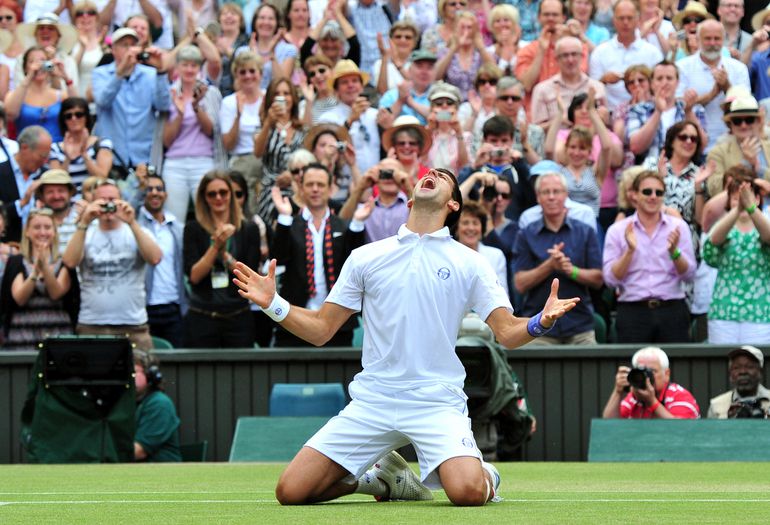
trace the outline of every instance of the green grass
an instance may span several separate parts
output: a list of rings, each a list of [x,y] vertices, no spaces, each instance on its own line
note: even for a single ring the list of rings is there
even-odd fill
[[[481,508],[452,508],[442,492],[436,493],[436,501],[376,503],[371,497],[355,495],[322,505],[281,508],[273,498],[273,488],[283,464],[211,464],[167,465],[83,465],[51,466],[13,465],[0,467],[0,524],[91,523],[135,524],[152,523],[344,524],[349,523],[376,524],[419,523],[423,525],[485,523],[500,525],[513,523],[636,523],[648,525],[662,523],[770,523],[770,463],[694,463],[624,464],[550,463],[497,464],[503,480],[500,493],[506,501]]]

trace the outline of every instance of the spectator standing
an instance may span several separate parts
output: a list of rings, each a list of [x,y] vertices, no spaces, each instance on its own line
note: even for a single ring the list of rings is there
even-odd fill
[[[486,51],[493,55],[496,64],[505,75],[512,75],[516,65],[517,53],[521,44],[521,28],[519,24],[519,11],[514,7],[507,4],[497,4],[491,10],[487,23],[492,35],[494,42]]]
[[[153,43],[162,49],[170,49],[174,47],[173,38],[173,21],[168,0],[98,0],[100,7],[100,22],[114,30],[124,25],[128,26],[128,19],[138,14],[144,17],[147,21],[149,29],[160,32],[159,36],[153,39]]]
[[[589,288],[598,289],[603,285],[599,242],[596,231],[588,225],[569,217],[565,202],[567,195],[567,180],[562,174],[548,173],[536,177],[535,186],[538,202],[544,212],[542,218],[530,224],[518,232],[513,252],[514,280],[517,292],[525,296],[521,316],[536,315],[542,308],[549,295],[553,278],[559,278],[560,289],[571,297],[579,297],[580,301],[575,308],[566,314],[548,335],[534,340],[531,344],[564,344],[585,345],[596,344],[592,303]]]
[[[617,332],[620,343],[656,342],[687,342],[689,338],[689,313],[680,283],[692,281],[696,267],[690,232],[685,222],[662,212],[665,183],[657,172],[645,171],[637,176],[632,186],[637,196],[636,213],[614,224],[608,229],[603,256],[603,276],[606,284],[617,289],[618,295],[617,318]]]
[[[238,4],[230,2],[221,6],[218,19],[221,30],[221,34],[215,38],[215,44],[220,53],[222,64],[222,72],[219,84],[219,88],[224,98],[234,92],[235,76],[231,66],[235,50],[249,44],[249,38],[245,31],[245,24],[242,10]]]
[[[62,169],[68,173],[79,195],[83,181],[90,176],[98,177],[103,179],[108,177],[113,165],[112,141],[92,134],[95,119],[90,111],[88,102],[84,99],[79,97],[69,97],[62,102],[61,109],[58,116],[59,127],[63,140],[53,144],[51,150],[49,164],[50,169]]]
[[[309,130],[304,143],[305,148],[312,153],[319,163],[324,165],[333,176],[332,187],[332,198],[331,205],[337,208],[346,200],[350,189],[355,188],[361,177],[356,161],[356,153],[346,129],[332,124],[319,124]],[[303,199],[300,184],[298,195]]]
[[[322,19],[315,25],[306,39],[300,51],[300,60],[303,62],[314,53],[313,48],[318,44],[316,53],[324,54],[336,67],[337,62],[343,59],[351,60],[355,63],[359,63],[361,56],[361,45],[354,28],[342,12],[343,2],[338,1],[330,4],[325,8]]]
[[[409,116],[414,117],[423,125],[427,123],[427,118],[430,112],[430,103],[428,99],[428,93],[436,77],[436,56],[423,49],[417,49],[410,55],[409,80],[403,80],[396,87],[386,91],[380,99],[379,107],[387,110],[393,117]]]
[[[78,42],[73,46],[72,54],[78,67],[78,73],[77,90],[80,97],[92,99],[90,91],[92,70],[98,65],[104,55],[102,47],[106,29],[99,23],[98,10],[96,4],[88,0],[78,2],[73,7],[76,27],[78,35]]]
[[[3,305],[5,336],[5,348],[12,350],[37,350],[37,344],[47,337],[72,334],[72,323],[70,317],[63,307],[62,299],[69,290],[71,284],[69,271],[63,266],[59,250],[57,233],[52,210],[45,208],[38,208],[31,211],[26,223],[21,244],[21,254],[12,256],[8,260],[3,279]]]
[[[748,69],[741,61],[721,55],[724,42],[724,28],[717,20],[706,20],[698,25],[698,38],[700,45],[700,51],[677,62],[680,79],[676,95],[680,97],[689,89],[694,89],[697,93],[699,102],[705,107],[704,128],[708,136],[708,143],[703,150],[707,153],[728,129],[722,119],[723,113],[721,106],[725,99],[725,93],[732,86],[741,85],[750,90]]]
[[[73,26],[68,23],[61,23],[58,16],[53,13],[43,13],[36,18],[34,22],[17,25],[17,34],[25,49],[35,46],[45,50],[45,56],[44,60],[59,61],[63,69],[61,73],[62,81],[66,82],[68,86],[72,85],[75,91],[72,95],[77,94],[79,74],[76,62],[70,54],[78,38],[77,32]],[[17,61],[14,77],[19,79],[25,71],[21,64]],[[63,90],[65,86],[61,86],[57,83],[53,86]],[[31,20],[29,17],[24,20]]]
[[[634,419],[696,419],[700,417],[699,407],[691,393],[681,386],[671,381],[671,374],[668,357],[662,349],[655,347],[646,347],[637,351],[632,358],[633,369],[643,368],[652,373],[655,380],[645,377],[645,388],[629,384],[628,376],[631,369],[626,366],[620,366],[616,372],[614,389],[604,409],[603,415],[605,419],[613,418]]]
[[[750,345],[744,345],[729,351],[728,356],[728,370],[730,382],[732,389],[711,399],[708,411],[708,418],[722,419],[751,417],[766,418],[770,412],[770,390],[761,384],[763,375],[764,357],[762,350]]]
[[[523,108],[524,92],[524,86],[513,77],[508,76],[500,79],[497,84],[496,114],[507,117],[514,125],[513,147],[521,154],[527,165],[533,165],[542,160],[545,154],[544,149],[545,132],[542,127],[529,121]],[[521,170],[523,175],[525,170]]]
[[[257,225],[250,221],[244,220],[242,211],[236,200],[231,180],[225,172],[213,171],[206,174],[199,184],[195,205],[195,219],[187,222],[184,232],[183,253],[185,274],[190,282],[190,305],[185,321],[185,331],[184,346],[192,348],[250,348],[254,341],[254,328],[248,302],[239,295],[232,281],[232,270],[236,261],[251,261],[250,265],[258,265],[260,258],[260,234]]]
[[[286,30],[284,38],[297,49],[297,59],[299,56],[299,52],[310,32],[310,14],[308,0],[289,0],[285,12],[284,23]],[[294,69],[299,69],[300,65],[298,62]]]
[[[502,72],[498,66],[491,64],[486,64],[479,68],[474,81],[474,88],[468,92],[468,101],[460,105],[459,114],[462,121],[464,130],[471,132],[474,141],[472,149],[474,154],[478,147],[484,123],[495,114],[495,107],[497,96],[496,86],[502,76]]]
[[[439,17],[441,22],[429,28],[423,32],[421,39],[421,47],[433,54],[438,56],[439,51],[446,48],[457,31],[458,14],[466,9],[468,4],[466,0],[438,0],[437,8]]]
[[[8,69],[9,80],[7,89],[12,90],[15,86],[15,78],[16,64],[18,57],[22,55],[25,49],[16,31],[19,23],[23,20],[21,8],[16,0],[2,0],[0,3],[0,30],[6,30],[11,37],[11,40],[5,49],[0,54],[0,64],[5,65]],[[2,76],[4,74],[2,68],[0,68],[0,87],[3,83]]]
[[[95,68],[92,73],[93,93],[97,108],[97,124],[95,129],[98,136],[111,138],[113,145],[113,150],[127,167],[150,162],[153,144],[161,145],[162,141],[153,139],[161,136],[162,129],[156,129],[158,122],[157,112],[170,110],[170,88],[167,73],[163,68],[163,58],[160,50],[150,47],[145,50],[150,56],[143,64],[139,60],[139,37],[134,29],[122,28],[112,33],[112,48],[115,62]]]
[[[399,84],[405,81],[405,76],[411,78],[410,58],[417,44],[419,35],[417,27],[409,21],[399,21],[390,26],[388,44],[385,46],[385,34],[377,34],[376,39],[381,57],[375,61],[373,67],[373,82],[379,93],[383,94],[387,91],[397,88]]]
[[[280,27],[280,13],[276,7],[268,3],[262,3],[256,11],[252,19],[252,33],[248,47],[236,48],[235,55],[248,49],[259,56],[262,60],[261,90],[267,89],[273,79],[291,78],[297,54],[297,48],[283,39],[284,29]]]
[[[381,4],[375,0],[358,0],[349,4],[349,19],[355,29],[361,45],[361,55],[360,68],[371,76],[376,72],[374,66],[376,61],[382,58],[378,46],[378,34],[381,38],[390,33],[393,17],[389,4]]]
[[[199,182],[205,173],[215,168],[225,168],[226,159],[219,120],[222,99],[218,89],[199,80],[203,58],[198,48],[190,44],[181,48],[176,55],[178,78],[171,86],[171,107],[164,124],[163,139],[165,154],[162,172],[168,193],[167,208],[180,222],[185,220],[190,200],[195,198]]]
[[[650,84],[652,73],[650,68],[643,64],[631,65],[626,69],[623,75],[623,81],[625,89],[631,96],[630,100],[617,105],[612,113],[612,129],[616,136],[624,139],[627,135],[626,130],[626,122],[631,107],[643,102],[653,101],[653,96],[651,91]],[[632,154],[628,153],[629,158],[625,164],[629,164],[633,162]]]
[[[163,179],[155,175],[149,175],[146,181],[144,202],[138,212],[138,223],[150,233],[162,252],[162,258],[157,265],[149,267],[145,275],[145,286],[147,297],[147,312],[150,334],[167,340],[175,347],[181,347],[183,343],[183,317],[187,309],[187,302],[184,279],[183,262],[183,234],[184,224],[168,211],[164,211],[167,195]]]
[[[161,261],[162,252],[148,231],[139,225],[134,210],[129,203],[120,199],[120,192],[112,179],[105,179],[95,188],[95,200],[86,206],[78,222],[76,232],[72,237],[63,256],[64,264],[69,268],[77,268],[81,294],[81,304],[76,331],[77,335],[126,335],[139,349],[153,349],[147,321],[145,282],[145,264],[156,265]]]
[[[729,49],[731,57],[740,60],[743,52],[750,48],[752,40],[752,35],[741,29],[741,22],[745,14],[744,4],[744,0],[719,0],[717,9],[717,13],[722,24],[725,30],[726,37],[725,42],[725,46]]]
[[[427,155],[428,165],[446,169],[454,172],[458,172],[469,163],[468,150],[460,121],[458,115],[458,109],[460,102],[460,92],[456,87],[442,81],[438,81],[430,88],[429,95],[431,112],[428,118],[428,129],[432,136],[432,145]]]
[[[300,83],[304,100],[301,104],[304,104],[303,118],[306,126],[310,127],[317,124],[322,114],[338,105],[338,101],[333,90],[328,81],[332,74],[333,64],[325,55],[312,55],[304,61],[305,78],[310,82]]]
[[[55,255],[63,255],[70,239],[75,234],[78,217],[80,213],[77,207],[73,205],[72,200],[76,193],[76,188],[70,176],[66,171],[59,169],[50,169],[42,174],[38,181],[36,192],[36,198],[42,203],[43,207],[50,210],[57,231],[58,245],[60,253]]]

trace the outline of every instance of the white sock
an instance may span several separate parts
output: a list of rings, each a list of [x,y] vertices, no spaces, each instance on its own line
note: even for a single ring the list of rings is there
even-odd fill
[[[358,479],[358,486],[354,492],[359,493],[368,494],[374,496],[380,496],[385,497],[389,495],[390,489],[385,483],[374,474],[373,469],[371,469]]]

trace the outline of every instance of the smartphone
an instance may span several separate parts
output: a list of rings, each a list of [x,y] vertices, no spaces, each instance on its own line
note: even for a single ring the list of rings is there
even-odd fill
[[[275,100],[276,104],[285,108],[286,106],[286,97],[284,96],[278,95],[280,96],[276,96],[274,100]]]

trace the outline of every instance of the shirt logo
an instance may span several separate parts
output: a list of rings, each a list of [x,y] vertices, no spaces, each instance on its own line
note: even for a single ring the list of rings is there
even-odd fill
[[[474,443],[473,442],[470,438],[464,437],[461,442],[462,442],[462,445],[467,448],[472,448],[474,447]]]
[[[445,267],[441,267],[437,272],[437,276],[442,280],[446,280],[450,277],[451,273],[449,269]]]

